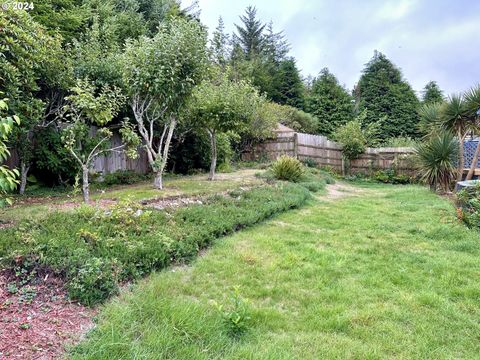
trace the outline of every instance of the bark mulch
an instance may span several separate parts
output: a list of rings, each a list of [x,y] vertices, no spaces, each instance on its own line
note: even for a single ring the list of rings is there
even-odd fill
[[[51,359],[58,358],[65,350],[65,346],[79,341],[87,331],[93,327],[93,318],[95,311],[73,302],[69,301],[61,279],[47,274],[34,284],[28,284],[20,287],[14,282],[15,278],[4,271],[0,276],[0,359]]]

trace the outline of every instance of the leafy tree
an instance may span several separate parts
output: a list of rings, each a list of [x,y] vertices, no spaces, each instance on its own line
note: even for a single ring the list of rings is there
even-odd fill
[[[445,98],[443,92],[435,81],[429,81],[425,86],[422,92],[422,100],[423,104],[429,104],[438,102],[439,103],[443,102]]]
[[[137,40],[128,42],[123,57],[123,77],[125,86],[130,98],[130,102],[140,134],[144,141],[150,165],[155,174],[154,186],[159,189],[163,188],[162,177],[167,162],[171,140],[179,119],[179,113],[192,93],[193,87],[200,82],[204,75],[207,61],[206,40],[206,33],[203,27],[195,20],[191,21],[179,18],[175,18],[160,25],[158,32],[154,38],[141,37]]]
[[[83,32],[85,28],[88,15],[88,9],[84,6],[82,6],[82,0],[41,0],[43,1],[34,2],[34,7],[31,13],[33,19],[44,26],[48,30],[51,35],[60,34],[65,41],[69,42]]]
[[[121,47],[112,33],[112,29],[111,24],[102,22],[98,15],[92,19],[92,23],[81,36],[79,40],[75,39],[71,51],[74,64],[74,73],[77,78],[88,78],[95,82],[96,86],[111,85],[120,86],[122,77],[120,63],[119,65],[120,51]]]
[[[286,105],[282,105],[272,102],[265,106],[269,107],[272,114],[271,116],[275,119],[276,123],[280,123],[297,131],[307,133],[313,133],[318,127],[318,119],[312,115],[304,112],[293,107]]]
[[[140,143],[140,139],[128,123],[124,122],[120,132],[123,141],[122,145],[111,147],[110,140],[113,134],[107,126],[118,113],[125,99],[119,88],[103,86],[98,94],[94,85],[86,80],[78,80],[76,85],[72,90],[72,94],[66,98],[67,102],[60,115],[61,119],[66,123],[62,139],[66,149],[77,162],[82,171],[82,189],[84,202],[89,203],[89,171],[95,159],[99,156],[108,152],[126,150],[128,156],[134,159],[137,155],[137,147]],[[94,132],[91,126],[97,126]]]
[[[350,121],[336,129],[332,135],[334,139],[343,145],[342,151],[344,159],[346,160],[345,165],[345,172],[348,172],[351,160],[358,158],[365,150],[367,146],[378,146],[379,127],[379,123],[367,123],[368,113],[365,109],[360,114]]]
[[[265,39],[263,33],[265,26],[261,21],[256,18],[256,7],[248,6],[245,12],[245,15],[240,16],[240,18],[242,25],[235,24],[238,34],[234,34],[234,42],[240,46],[244,53],[248,61],[261,54],[265,45]]]
[[[10,153],[7,147],[7,142],[11,133],[15,126],[20,124],[20,119],[16,116],[10,116],[6,115],[7,109],[8,111],[7,99],[0,99],[0,163],[2,163],[6,160]],[[4,165],[0,165],[0,208],[7,204],[11,204],[11,200],[6,194],[15,190],[18,183],[17,178],[19,174],[16,169],[11,170]]]
[[[217,161],[217,138],[218,134],[230,132],[238,134],[246,130],[252,121],[255,115],[255,106],[258,106],[260,98],[255,89],[245,82],[234,82],[229,80],[225,74],[214,77],[216,78],[212,81],[208,81],[204,82],[195,88],[189,107],[189,116],[196,126],[205,129],[210,137],[211,145],[211,160],[209,180],[214,180]]]
[[[16,128],[12,139],[20,159],[20,193],[24,192],[28,173],[32,162],[35,130],[45,122],[52,107],[53,98],[48,96],[50,90],[60,87],[67,81],[63,78],[68,78],[68,62],[61,47],[61,38],[47,35],[44,28],[34,21],[28,13],[21,11],[11,11],[3,11],[0,15],[0,28],[4,29],[0,34],[0,47],[4,56],[0,56],[0,89],[11,100],[10,108],[21,120],[21,125]]]
[[[313,79],[311,88],[306,99],[306,111],[314,115],[319,119],[318,127],[314,132],[327,136],[332,135],[336,129],[353,119],[354,106],[353,99],[344,87],[340,85],[336,77],[327,68],[323,68],[317,78]]]
[[[385,139],[393,137],[403,136],[418,137],[417,129],[418,117],[417,111],[419,102],[412,88],[402,77],[401,71],[383,54],[376,51],[373,58],[367,63],[362,75],[355,89],[356,100],[359,111],[366,109],[368,110],[367,123],[372,123],[380,121],[380,135],[381,139]]]

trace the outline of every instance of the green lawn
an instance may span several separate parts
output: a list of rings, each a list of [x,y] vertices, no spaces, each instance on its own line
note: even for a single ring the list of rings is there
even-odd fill
[[[187,196],[206,195],[234,189],[239,187],[257,185],[263,182],[253,175],[262,170],[250,169],[246,169],[227,174],[219,174],[216,181],[208,181],[206,175],[184,176],[167,176],[164,182],[164,190],[156,190],[152,185],[152,181],[146,181],[131,185],[117,186],[113,186],[107,189],[96,189],[92,185],[91,196],[92,201],[107,199],[114,200],[141,200],[157,198],[165,198],[175,196]],[[40,218],[57,209],[71,209],[64,204],[67,203],[76,203],[80,204],[82,201],[81,195],[74,195],[66,193],[59,193],[47,192],[49,196],[16,196],[14,199],[16,203],[14,206],[0,211],[0,220],[7,222],[25,219]]]
[[[73,358],[106,359],[349,359],[428,359],[479,358],[480,350],[480,236],[457,223],[452,204],[418,186],[363,185],[355,196],[326,200],[312,200],[308,206],[281,215],[261,225],[218,240],[214,246],[190,266],[175,267],[150,276],[122,294],[101,310],[97,329],[73,352]],[[238,339],[231,337],[214,301],[228,306],[228,299],[235,287],[246,302],[247,313],[251,316],[247,332]]]

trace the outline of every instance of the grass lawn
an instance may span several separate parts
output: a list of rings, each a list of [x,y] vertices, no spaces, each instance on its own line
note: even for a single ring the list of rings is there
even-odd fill
[[[141,200],[157,198],[165,198],[175,196],[187,196],[206,195],[234,189],[243,186],[259,185],[262,181],[253,175],[262,170],[252,169],[245,169],[233,173],[223,174],[218,174],[217,180],[212,182],[207,180],[207,175],[181,176],[172,177],[167,175],[164,184],[164,190],[158,190],[152,187],[153,180],[131,185],[113,186],[107,189],[97,189],[93,186],[91,192],[91,197],[92,201],[108,199],[115,200]],[[16,205],[12,207],[4,209],[0,209],[0,220],[6,222],[17,221],[23,219],[41,218],[52,211],[60,208],[67,209],[72,207],[64,207],[65,203],[82,203],[81,195],[74,195],[62,193],[48,193],[48,196],[18,196],[14,197]]]
[[[478,358],[480,353],[480,236],[457,223],[453,207],[449,202],[418,186],[358,185],[360,192],[350,197],[312,200],[308,206],[281,215],[259,226],[242,231],[217,241],[213,247],[191,265],[171,268],[152,275],[124,292],[101,310],[97,329],[70,355],[74,358],[103,359],[365,359],[427,359]],[[221,314],[213,302],[229,306],[229,299],[234,287],[246,302],[247,313],[250,317],[247,331],[239,340],[230,336]]]

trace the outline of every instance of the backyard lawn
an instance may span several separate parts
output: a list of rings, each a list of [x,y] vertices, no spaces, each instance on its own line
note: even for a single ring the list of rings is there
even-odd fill
[[[167,177],[165,181],[165,190],[159,191],[152,186],[152,180],[145,181],[130,185],[122,185],[112,186],[107,189],[98,188],[92,191],[91,197],[92,203],[107,205],[117,201],[128,200],[136,201],[158,199],[180,196],[184,197],[206,195],[260,184],[262,182],[254,175],[262,170],[254,169],[244,169],[233,173],[219,174],[216,182],[208,181],[205,175]],[[0,229],[2,221],[8,223],[27,218],[39,218],[59,209],[67,210],[82,204],[81,194],[74,195],[53,190],[38,196],[34,194],[15,197],[15,206],[0,210]]]
[[[100,311],[98,326],[70,355],[76,359],[310,359],[334,358],[370,359],[399,358],[426,359],[478,358],[480,351],[480,288],[478,284],[480,273],[480,237],[457,222],[452,203],[418,186],[364,185],[357,184],[330,192],[331,196],[318,194],[305,207],[285,213],[260,225],[217,240],[211,249],[189,265],[172,267],[154,274],[123,291]],[[237,301],[236,307],[229,298],[233,296]],[[238,327],[231,324],[239,319]]]

